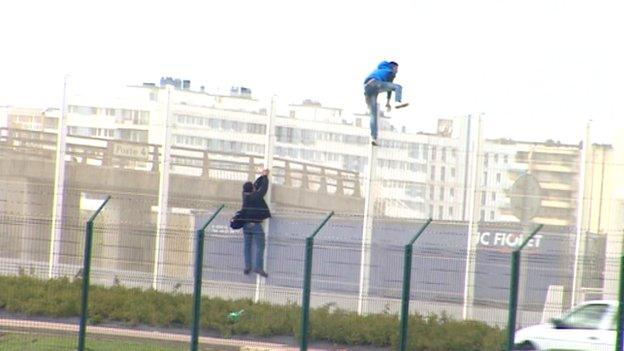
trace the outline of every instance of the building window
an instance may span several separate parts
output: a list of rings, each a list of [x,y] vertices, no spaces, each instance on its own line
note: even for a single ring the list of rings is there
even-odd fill
[[[456,170],[453,166],[450,170],[451,174],[451,178],[455,178],[456,174]]]
[[[454,198],[455,192],[454,193],[454,188],[450,188],[449,192],[449,196],[452,198]]]
[[[430,200],[434,200],[435,188],[434,186],[430,186]]]
[[[441,181],[445,181],[445,168],[443,165],[441,168]]]
[[[482,192],[481,201],[481,205],[485,205],[486,203],[486,192]]]
[[[490,220],[494,221],[493,220],[495,219],[495,213],[496,212],[492,211],[490,213]]]
[[[486,170],[483,174],[483,186],[486,186],[487,184],[488,173]]]
[[[485,210],[481,210],[480,213],[480,221],[485,221]]]
[[[432,146],[431,153],[431,160],[435,160],[436,158],[436,147],[434,146]]]
[[[487,167],[489,162],[489,155],[490,154],[486,153],[484,155],[484,166]]]
[[[445,147],[442,147],[441,152],[441,159],[444,163],[446,160],[446,153],[447,151]]]
[[[501,182],[501,173],[497,173],[496,178],[497,185],[498,184],[502,183]]]
[[[409,153],[409,157],[414,158],[418,158],[419,156],[419,144],[417,143],[411,143],[410,146]]]
[[[434,181],[435,179],[435,166],[431,166],[431,180]]]
[[[507,164],[508,162],[508,155],[504,155],[504,163]]]
[[[439,195],[439,199],[440,201],[444,201],[444,197],[445,189],[446,188],[442,187],[440,189]]]
[[[69,113],[73,113],[85,115],[93,115],[97,114],[98,110],[97,107],[85,106],[79,106],[71,105],[67,108]]]
[[[433,217],[433,205],[430,205],[429,208],[429,215],[432,219]]]
[[[449,217],[451,217],[453,216],[453,208],[452,206],[448,208],[448,213]],[[448,218],[450,219],[452,218]]]
[[[443,219],[443,206],[439,206],[438,219],[441,220]]]
[[[497,163],[499,162],[499,156],[498,154],[494,154],[494,162]]]
[[[492,202],[496,201],[496,192],[492,192],[491,194],[491,198]]]

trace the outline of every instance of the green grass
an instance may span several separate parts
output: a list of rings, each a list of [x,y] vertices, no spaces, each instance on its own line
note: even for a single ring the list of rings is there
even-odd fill
[[[89,325],[109,323],[123,327],[148,326],[158,328],[175,328],[189,330],[191,324],[192,296],[179,293],[169,294],[149,289],[143,290],[136,288],[91,286],[89,302]],[[245,336],[253,338],[280,337],[299,338],[300,331],[301,307],[295,304],[273,305],[266,303],[254,303],[250,299],[232,300],[202,297],[200,327],[203,332],[211,332],[222,338]],[[41,280],[26,276],[10,277],[0,276],[0,310],[10,315],[28,316],[44,316],[54,318],[74,318],[80,315],[80,298],[81,280],[71,281],[65,278],[48,280]],[[331,304],[310,310],[309,342],[328,342],[345,346],[360,345],[397,348],[399,333],[398,315],[389,312],[360,316],[356,312],[341,310]],[[489,326],[482,322],[457,320],[445,315],[429,315],[411,314],[409,318],[409,348],[421,351],[502,351],[505,344],[505,330]],[[230,312],[245,309],[244,315],[236,322],[229,321],[227,317]],[[120,348],[115,350],[159,350],[154,348],[140,349],[132,347]]]
[[[72,336],[52,335],[39,335],[12,333],[0,334],[0,350],[7,351],[75,351],[77,346],[77,338]],[[86,350],[91,351],[118,351],[122,350],[143,351],[184,351],[188,350],[188,345],[163,342],[127,340],[119,339],[117,340],[92,336],[86,339]],[[200,346],[200,350],[224,350],[220,347],[214,347]]]

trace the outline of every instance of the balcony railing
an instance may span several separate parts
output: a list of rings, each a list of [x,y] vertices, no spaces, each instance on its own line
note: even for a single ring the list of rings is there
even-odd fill
[[[161,145],[74,135],[68,135],[66,146],[66,162],[150,172],[159,172],[163,149]],[[225,180],[252,180],[264,166],[264,157],[258,155],[212,151],[193,148],[173,146],[170,153],[171,173],[192,176],[197,176]],[[338,195],[361,197],[360,176],[357,172],[289,159],[276,157],[273,161],[272,175],[274,184]],[[0,152],[17,154],[26,157],[53,160],[55,156],[57,139],[56,133],[7,128],[0,128]]]

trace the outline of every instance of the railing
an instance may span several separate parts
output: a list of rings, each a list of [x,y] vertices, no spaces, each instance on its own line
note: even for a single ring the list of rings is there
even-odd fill
[[[161,145],[119,140],[112,140],[102,138],[67,135],[66,162],[151,172],[158,172],[162,149]],[[260,155],[220,152],[184,147],[172,146],[171,151],[171,173],[185,175],[227,180],[252,180],[264,164],[264,158]],[[273,183],[287,187],[300,188],[330,194],[361,197],[360,177],[358,172],[335,168],[284,158],[273,158]],[[13,152],[30,157],[48,160],[53,159],[56,147],[56,133],[18,129],[0,128],[0,152]]]

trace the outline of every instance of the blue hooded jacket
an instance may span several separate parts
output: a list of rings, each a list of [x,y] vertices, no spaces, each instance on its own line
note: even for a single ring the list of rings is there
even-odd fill
[[[395,73],[393,72],[392,65],[387,61],[382,61],[378,66],[378,68],[371,73],[365,80],[365,83],[371,79],[374,79],[379,81],[392,82],[395,77]]]

